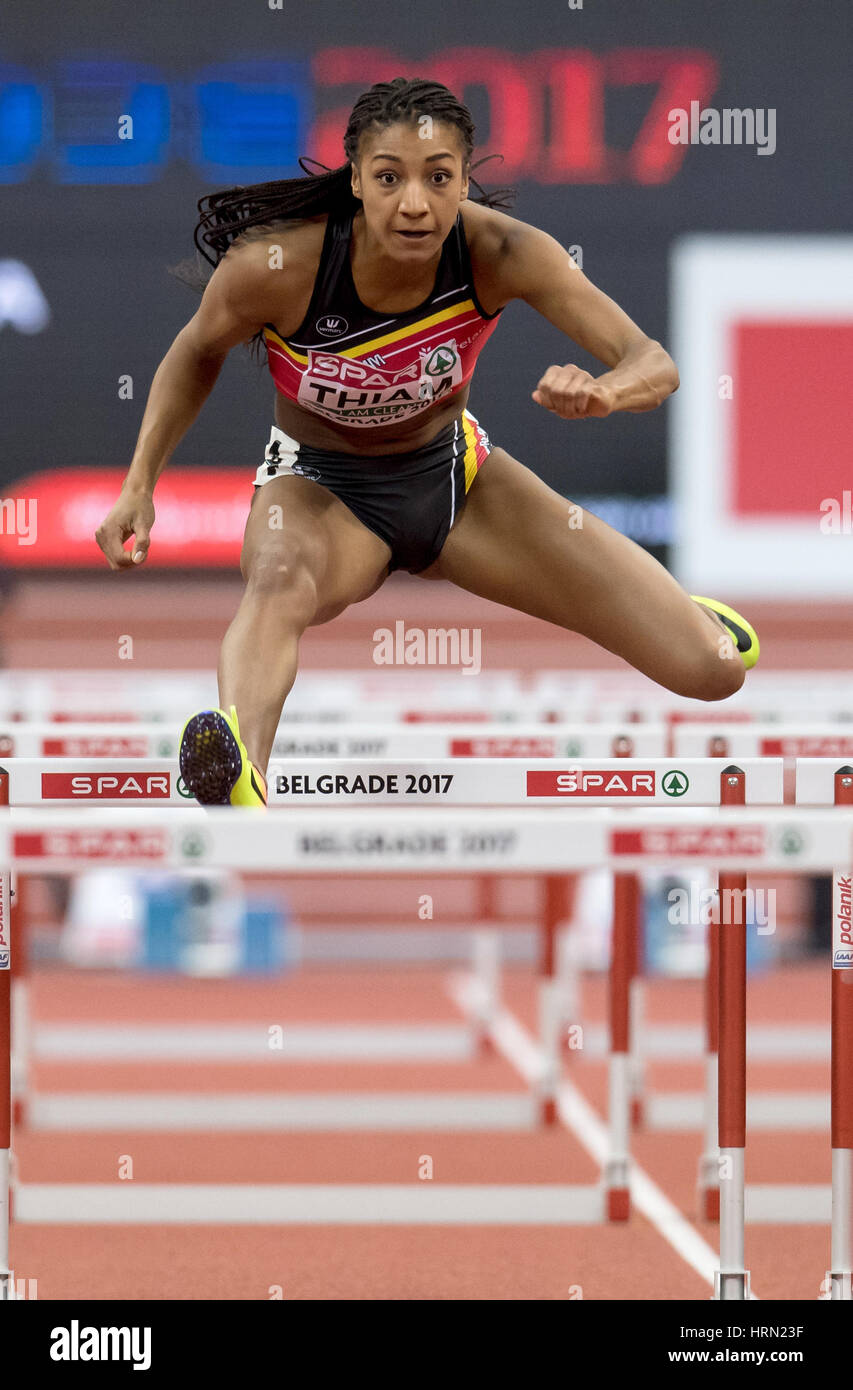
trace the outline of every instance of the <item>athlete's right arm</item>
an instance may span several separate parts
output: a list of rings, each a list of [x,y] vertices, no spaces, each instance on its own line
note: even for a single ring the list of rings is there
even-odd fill
[[[96,539],[112,569],[124,569],[143,562],[148,552],[151,527],[154,521],[153,491],[156,482],[177,446],[195,420],[214,385],[228,352],[236,345],[249,341],[270,318],[270,277],[267,249],[258,241],[231,248],[211,276],[196,314],[177,336],[154,375],[131,463],[117,502],[96,532]],[[136,537],[131,551],[123,547],[131,535]]]

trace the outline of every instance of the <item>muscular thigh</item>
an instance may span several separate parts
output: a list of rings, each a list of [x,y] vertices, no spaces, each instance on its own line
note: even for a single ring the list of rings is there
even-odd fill
[[[492,451],[473,484],[464,509],[427,577],[448,579],[471,592],[584,635],[657,678],[675,679],[672,632],[692,638],[695,652],[716,640],[707,618],[663,566],[638,545],[548,487],[537,475],[499,448]]]
[[[382,584],[388,573],[391,550],[383,540],[363,525],[335,495],[317,483],[294,475],[272,479],[255,492],[246,526],[240,567],[247,582],[262,569],[285,569],[308,577],[316,588],[317,608],[311,625],[326,622],[351,604],[366,598]]]

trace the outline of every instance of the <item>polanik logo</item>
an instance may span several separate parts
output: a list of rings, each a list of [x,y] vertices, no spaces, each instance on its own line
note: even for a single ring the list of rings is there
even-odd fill
[[[325,315],[320,318],[316,323],[316,331],[320,334],[326,337],[338,337],[347,332],[349,327],[348,322],[343,316]]]

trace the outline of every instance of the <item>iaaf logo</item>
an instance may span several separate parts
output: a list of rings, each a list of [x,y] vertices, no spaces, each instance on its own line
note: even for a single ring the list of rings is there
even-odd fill
[[[527,771],[527,796],[572,796],[585,797],[608,796],[616,797],[631,796],[655,797],[655,774],[654,770],[621,773],[610,769],[598,769],[580,770],[576,769],[568,771]]]
[[[170,773],[141,773],[128,771],[98,774],[42,773],[42,799],[170,799]]]
[[[853,968],[853,886],[850,875],[836,875],[834,881],[833,964],[833,968]]]

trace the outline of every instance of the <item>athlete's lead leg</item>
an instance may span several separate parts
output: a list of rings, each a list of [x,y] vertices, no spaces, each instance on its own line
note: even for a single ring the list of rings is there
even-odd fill
[[[424,577],[449,579],[464,589],[581,634],[620,657],[664,687],[680,695],[703,700],[721,700],[733,694],[743,683],[746,670],[723,624],[685,592],[674,578],[646,551],[590,513],[573,506],[502,449],[493,449],[471,487],[463,513],[450,533],[439,558]]]
[[[223,640],[219,664],[219,688],[221,709],[237,708],[241,736],[252,762],[265,773],[285,698],[296,680],[299,639],[307,627],[325,622],[378,588],[387,574],[390,551],[386,543],[360,523],[343,503],[313,481],[296,477],[273,478],[256,492],[246,529],[241,564],[246,586],[240,606]]]

